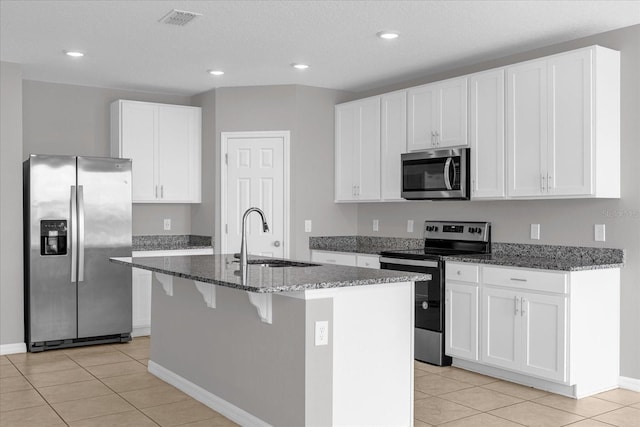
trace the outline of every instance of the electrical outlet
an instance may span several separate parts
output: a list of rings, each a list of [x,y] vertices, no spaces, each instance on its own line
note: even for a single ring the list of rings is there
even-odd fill
[[[373,231],[379,231],[379,220],[375,219],[373,221]]]
[[[164,230],[166,231],[171,230],[171,219],[164,219]]]
[[[315,321],[315,346],[321,346],[328,345],[329,339],[329,321]]]
[[[407,223],[407,232],[412,233],[414,230],[414,221],[412,220],[408,220]]]
[[[312,221],[310,220],[305,220],[304,223],[304,231],[308,233],[312,231]]]
[[[605,241],[605,224],[595,224],[594,227],[594,240],[597,241]]]
[[[531,224],[530,233],[530,238],[534,240],[539,240],[540,238],[540,224]]]

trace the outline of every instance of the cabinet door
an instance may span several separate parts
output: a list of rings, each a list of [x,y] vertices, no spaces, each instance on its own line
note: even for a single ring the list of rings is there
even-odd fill
[[[148,335],[151,322],[151,298],[152,272],[132,267],[132,335],[137,336]]]
[[[359,103],[360,117],[360,141],[358,149],[357,163],[358,178],[355,183],[356,187],[356,193],[358,200],[380,200],[380,106],[380,98],[376,97]]]
[[[467,133],[467,93],[468,77],[459,78],[448,80],[438,85],[438,98],[436,137],[436,147],[442,147],[463,146],[468,144]]]
[[[567,299],[563,296],[522,293],[521,301],[522,333],[522,343],[523,349],[521,371],[544,378],[566,382],[566,362],[566,311]]]
[[[508,186],[507,195],[512,197],[525,196],[540,196],[546,187],[547,131],[547,62],[543,60],[530,62],[517,66],[507,68],[507,142],[509,158],[508,163]]]
[[[588,195],[593,192],[592,179],[592,73],[592,50],[581,50],[550,58],[548,64],[549,100],[548,129],[547,186],[549,195]]]
[[[336,252],[332,252],[318,251],[314,250],[311,254],[311,261],[321,263],[342,265],[351,266],[357,266],[356,254],[348,254]]]
[[[472,190],[471,198],[475,199],[488,198],[505,198],[505,185],[504,96],[504,69],[499,69],[473,75],[469,78],[470,98],[470,131]]]
[[[478,333],[478,286],[453,283],[447,282],[446,287],[445,310],[446,315],[445,328],[445,353],[450,356],[478,361],[478,345],[477,341]]]
[[[407,151],[413,151],[422,150],[435,147],[436,116],[437,102],[437,85],[427,85],[408,90],[408,134]]]
[[[356,160],[356,155],[360,137],[360,114],[359,109],[354,103],[344,105],[335,106],[335,126],[336,130],[335,141],[335,197],[336,201],[348,201],[355,200],[355,190],[354,177],[357,172],[353,168],[357,167]]]
[[[158,143],[157,147],[158,157],[158,183],[159,187],[158,198],[163,201],[172,202],[188,202],[192,200],[191,183],[191,170],[194,162],[192,149],[194,138],[194,130],[192,116],[192,110],[178,106],[163,106],[158,106]]]
[[[520,335],[520,323],[519,308],[520,300],[515,292],[501,289],[485,287],[482,291],[482,351],[481,360],[485,363],[509,369],[519,369]]]
[[[121,101],[120,120],[120,133],[121,157],[132,159],[132,198],[134,202],[154,201],[156,198],[155,193],[156,189],[155,184],[156,175],[155,164],[155,145],[157,114],[156,106],[143,103]]]
[[[402,176],[401,167],[401,154],[406,153],[407,140],[406,136],[407,124],[406,106],[407,102],[406,92],[398,92],[381,96],[381,198],[384,200],[402,200],[401,195]]]

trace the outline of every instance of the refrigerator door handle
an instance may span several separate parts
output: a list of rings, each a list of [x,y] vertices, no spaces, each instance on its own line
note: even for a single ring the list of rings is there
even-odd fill
[[[77,256],[78,262],[78,282],[84,281],[84,265],[85,255],[84,251],[85,247],[85,243],[84,239],[85,235],[84,225],[85,221],[84,214],[84,207],[83,186],[78,184],[78,234],[77,246],[78,248]]]
[[[77,241],[77,213],[76,190],[76,186],[72,185],[70,198],[71,216],[69,230],[70,230],[71,250],[71,282],[74,283],[77,281],[77,258],[78,254]]]

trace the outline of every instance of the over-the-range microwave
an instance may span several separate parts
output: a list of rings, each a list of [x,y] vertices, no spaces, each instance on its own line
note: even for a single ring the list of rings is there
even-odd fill
[[[401,196],[405,199],[414,200],[468,200],[470,196],[470,148],[454,148],[450,149],[439,149],[401,154],[402,186]]]

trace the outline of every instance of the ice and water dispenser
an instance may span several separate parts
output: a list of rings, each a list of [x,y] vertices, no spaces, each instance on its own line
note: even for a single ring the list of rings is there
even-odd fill
[[[67,220],[57,219],[59,220],[40,220],[40,226],[41,244],[40,251],[41,255],[67,255]]]

